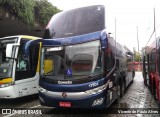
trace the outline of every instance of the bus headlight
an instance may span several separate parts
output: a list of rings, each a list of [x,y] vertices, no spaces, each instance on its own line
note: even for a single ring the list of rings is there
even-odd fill
[[[47,90],[39,86],[39,91],[43,93],[43,92],[47,92]]]
[[[8,87],[12,85],[12,83],[3,83],[5,84],[0,84],[0,88]]]

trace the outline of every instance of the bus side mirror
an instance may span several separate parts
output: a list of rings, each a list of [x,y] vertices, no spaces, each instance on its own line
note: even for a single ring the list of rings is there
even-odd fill
[[[133,57],[130,55],[125,55],[127,56],[127,60],[132,60]]]
[[[127,61],[128,60],[132,60],[133,58],[133,53],[131,52],[126,52]]]
[[[102,50],[106,49],[107,47],[107,34],[106,30],[103,30],[101,33],[100,38],[101,36],[101,42]]]
[[[15,47],[20,45],[18,44],[7,44],[6,47],[6,57],[9,58],[14,58],[13,52]]]

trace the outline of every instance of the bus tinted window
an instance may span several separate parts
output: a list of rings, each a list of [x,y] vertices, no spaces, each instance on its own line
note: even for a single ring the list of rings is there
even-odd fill
[[[19,49],[19,51],[17,59],[16,73],[15,74],[16,80],[20,80],[30,78],[35,76],[37,68],[38,60],[38,56],[39,52],[38,54],[39,48],[39,44],[33,45],[31,46],[29,52],[30,50],[29,58],[27,58],[29,59],[25,58],[24,54],[25,56],[24,50],[25,44],[30,40],[26,39],[22,39],[21,42]]]
[[[48,26],[45,32],[44,38],[60,38],[74,36],[90,33],[97,31],[103,30],[105,26],[104,23],[105,16],[104,6],[98,5],[94,5],[96,6],[86,7],[80,8],[63,12],[60,13],[54,16],[53,17],[48,25]]]
[[[0,42],[0,79],[8,77],[11,77],[13,64],[13,59],[7,58],[6,55],[6,48],[7,44],[13,44],[17,42],[17,38],[6,38],[2,39],[1,37]],[[14,46],[14,48],[13,51],[15,48]]]

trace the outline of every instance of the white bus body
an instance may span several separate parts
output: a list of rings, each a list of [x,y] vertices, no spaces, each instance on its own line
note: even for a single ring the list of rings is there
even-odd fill
[[[39,71],[39,57],[40,51],[39,53],[40,48],[40,44],[35,45],[30,47],[30,53],[28,58],[25,58],[24,51],[25,44],[30,40],[40,39],[39,37],[27,36],[23,35],[20,35],[16,36],[12,36],[8,37],[0,38],[0,98],[5,98],[9,99],[21,97],[38,93],[38,89]]]

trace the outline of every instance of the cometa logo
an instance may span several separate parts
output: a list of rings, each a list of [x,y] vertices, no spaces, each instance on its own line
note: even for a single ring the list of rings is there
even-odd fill
[[[58,84],[72,84],[72,81],[58,81]]]

